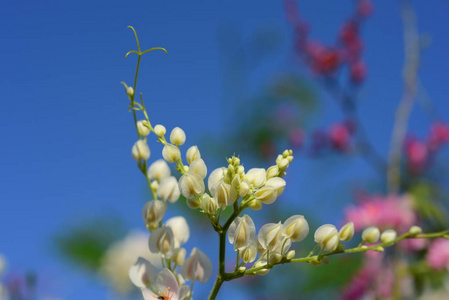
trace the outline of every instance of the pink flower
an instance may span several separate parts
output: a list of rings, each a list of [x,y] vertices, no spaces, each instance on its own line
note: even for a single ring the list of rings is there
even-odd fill
[[[433,124],[432,125],[430,129],[429,140],[429,148],[433,151],[435,151],[444,144],[448,143],[449,141],[449,126],[446,124],[442,122],[437,122]]]
[[[428,162],[429,156],[429,151],[426,143],[422,142],[415,138],[409,137],[406,142],[405,147],[405,153],[406,155],[408,168],[411,173],[416,174],[423,172]]]
[[[348,207],[345,212],[345,222],[354,222],[355,230],[358,231],[370,226],[378,226],[381,230],[390,229],[394,229],[399,232],[407,231],[410,227],[416,223],[416,215],[413,209],[412,199],[406,195],[389,195],[387,196],[366,196],[360,199],[358,205]]]
[[[449,240],[440,238],[434,240],[429,247],[429,249],[426,256],[426,260],[430,267],[436,270],[440,270],[445,269],[449,271]]]
[[[349,150],[350,146],[351,135],[346,125],[342,123],[336,123],[332,125],[331,125],[329,129],[329,138],[331,142],[333,147],[337,150],[341,151],[345,151]]]

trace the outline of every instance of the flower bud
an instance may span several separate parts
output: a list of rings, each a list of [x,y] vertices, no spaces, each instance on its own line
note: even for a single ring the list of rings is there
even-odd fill
[[[338,232],[335,226],[330,224],[326,224],[321,226],[315,231],[314,238],[315,242],[319,244],[321,248],[325,250],[326,251],[334,251],[338,246],[340,242]]]
[[[234,245],[234,251],[236,251],[245,248],[250,245],[251,241],[255,240],[255,233],[256,229],[253,221],[249,215],[245,215],[242,217],[237,217],[231,224],[228,230],[228,238],[230,243]]]
[[[287,260],[290,260],[294,258],[296,253],[295,250],[291,250],[287,252],[286,257]]]
[[[176,202],[179,198],[180,196],[180,192],[179,188],[178,183],[175,177],[171,176],[162,180],[157,191],[157,195],[162,198],[162,199],[167,200],[172,203]]]
[[[196,197],[192,197],[194,198],[190,198],[186,199],[186,204],[189,208],[194,209],[196,209],[200,207],[202,203],[200,199]]]
[[[175,146],[170,144],[166,144],[163,149],[162,154],[163,158],[169,163],[172,163],[180,159],[181,157],[180,151],[178,147]]]
[[[286,183],[284,179],[278,177],[274,177],[266,181],[265,186],[258,190],[257,190],[255,194],[256,198],[265,204],[270,204],[274,202],[283,192],[285,188]]]
[[[190,164],[195,160],[198,158],[201,158],[201,155],[199,150],[197,146],[195,145],[196,146],[192,146],[187,150],[186,155],[186,159],[188,164]]]
[[[165,214],[166,208],[167,210],[167,205],[163,201],[157,200],[151,200],[146,203],[143,208],[142,213],[145,223],[148,227],[149,224],[156,223],[160,222]]]
[[[305,216],[299,215],[294,215],[287,219],[283,225],[283,234],[285,238],[289,238],[293,242],[297,242],[301,241],[305,239],[309,232],[309,227],[308,223],[304,217]]]
[[[152,253],[160,253],[165,256],[170,257],[174,248],[174,237],[173,232],[171,228],[166,226],[161,227],[156,229],[151,233],[149,241],[149,248]]]
[[[149,125],[147,121],[145,120],[141,120],[137,122],[137,129],[139,136],[144,137],[149,135],[150,131]]]
[[[157,268],[153,265],[147,260],[141,257],[139,257],[137,261],[129,270],[129,277],[132,283],[136,286],[140,288],[146,288],[150,286],[150,284],[155,282],[158,272]]]
[[[180,128],[179,127],[175,127],[172,131],[170,135],[170,142],[175,145],[180,146],[184,144],[186,140],[186,136],[184,131]]]
[[[250,189],[249,185],[247,181],[242,181],[241,183],[240,181],[239,188],[239,196],[242,197],[246,196],[250,191]]]
[[[280,160],[278,164],[278,165],[280,169],[286,169],[289,165],[289,160],[285,158],[284,158]]]
[[[150,188],[153,190],[157,190],[159,187],[159,183],[156,181],[152,181],[150,185]]]
[[[254,169],[250,169],[245,175],[245,179],[251,184],[255,187],[258,188],[262,186],[265,183],[266,179],[266,173],[265,169],[261,168],[252,168]]]
[[[134,91],[133,87],[127,87],[126,92],[129,98],[132,98],[134,95]]]
[[[241,273],[243,273],[246,269],[246,267],[244,266],[242,266],[238,268],[238,272]]]
[[[187,222],[185,218],[181,216],[176,216],[178,217],[173,217],[169,219],[166,221],[165,226],[170,227],[172,230],[174,236],[175,242],[174,246],[177,248],[181,245],[185,244],[188,240],[190,236],[190,230]]]
[[[206,177],[207,173],[207,168],[204,162],[201,158],[198,158],[191,163],[189,167],[189,172],[194,173],[198,175],[203,179]]]
[[[147,175],[150,180],[156,180],[160,182],[165,178],[170,176],[171,172],[169,167],[165,161],[161,159],[158,160],[152,163],[148,169]]]
[[[421,233],[422,231],[421,227],[417,226],[413,226],[409,229],[409,233],[413,235],[417,235]]]
[[[391,243],[397,238],[397,234],[395,230],[391,229],[387,230],[382,233],[380,238],[382,243]]]
[[[164,136],[166,132],[166,128],[162,125],[159,124],[154,127],[154,129],[155,135],[160,138]]]
[[[250,202],[249,207],[254,210],[258,210],[262,209],[262,202],[259,200],[257,199],[255,199]]]
[[[275,264],[281,261],[282,259],[282,255],[280,253],[276,252],[270,252],[269,255],[269,263],[271,264]]]
[[[379,229],[375,226],[371,226],[367,228],[362,232],[362,238],[365,242],[369,244],[373,244],[377,242],[379,239],[380,233]]]
[[[254,265],[254,269],[255,268],[261,267],[267,265],[267,261],[265,260],[261,260],[255,263],[257,264]],[[260,275],[266,275],[269,271],[269,269],[262,269],[260,270],[255,272],[255,274]]]
[[[196,280],[202,283],[207,282],[210,278],[212,274],[212,263],[206,254],[205,254],[197,248],[195,247],[189,257],[185,262],[182,267],[182,276],[187,280]]]
[[[344,242],[348,241],[353,237],[354,233],[354,224],[353,222],[349,222],[342,227],[339,232],[340,241],[344,241]]]
[[[281,222],[277,223],[269,223],[262,226],[259,231],[258,236],[258,240],[260,244],[260,245],[263,249],[271,251],[278,247],[282,240],[282,226]]]
[[[207,193],[203,194],[203,199],[201,203],[201,208],[203,212],[210,215],[215,214],[215,213],[218,208],[218,204],[215,198],[210,197]]]
[[[193,198],[197,195],[201,195],[205,192],[205,187],[203,179],[197,174],[189,172],[188,172],[181,176],[179,180],[179,186],[181,193],[184,197],[188,199]]]
[[[132,153],[132,158],[137,161],[143,160],[147,160],[150,156],[150,150],[148,146],[145,141],[139,139],[133,146],[132,148],[131,155]]]
[[[186,249],[184,248],[176,248],[178,249],[174,249],[171,259],[177,266],[181,266],[184,264],[186,255]]]

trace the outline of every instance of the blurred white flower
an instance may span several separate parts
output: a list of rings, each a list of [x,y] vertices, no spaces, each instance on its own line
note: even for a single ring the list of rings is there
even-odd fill
[[[174,145],[170,144],[166,144],[163,149],[162,152],[163,157],[168,163],[172,163],[180,159],[181,157],[180,151],[179,148]]]
[[[148,136],[150,132],[150,128],[148,127],[149,125],[147,121],[145,120],[141,120],[137,122],[137,130],[140,136],[143,137]]]
[[[185,218],[181,216],[177,216],[171,218],[166,221],[165,226],[170,227],[172,230],[175,240],[175,242],[174,247],[177,248],[181,245],[185,244],[188,240],[190,236],[190,232],[188,224]]]
[[[129,268],[137,261],[140,256],[151,262],[156,268],[161,268],[161,256],[158,254],[152,254],[148,249],[148,234],[140,231],[132,231],[123,239],[112,244],[107,250],[101,261],[100,274],[117,293],[124,295],[130,293],[133,289],[133,285],[129,278]]]
[[[149,179],[154,180],[158,180],[156,181],[161,182],[164,178],[168,177],[172,174],[168,165],[164,160],[160,159],[152,163],[148,169],[147,175]]]
[[[165,202],[158,200],[152,200],[147,202],[144,206],[142,210],[142,215],[146,226],[148,227],[152,224],[160,222],[164,216],[167,208],[167,204]]]
[[[367,228],[362,232],[362,238],[365,242],[369,244],[373,244],[377,242],[379,240],[380,234],[380,230],[375,226],[371,226]]]
[[[174,248],[174,236],[173,232],[171,228],[166,226],[161,227],[156,229],[151,233],[149,241],[149,248],[152,253],[160,253],[166,257],[170,257]]]
[[[348,241],[353,237],[354,233],[354,223],[352,222],[350,222],[346,224],[340,229],[339,234],[340,241]]]
[[[137,161],[150,159],[149,158],[150,156],[150,149],[145,141],[139,139],[133,146],[131,152],[132,158]]]
[[[161,181],[159,186],[157,190],[157,195],[162,198],[162,199],[167,200],[172,203],[176,202],[179,198],[180,196],[180,192],[177,179],[173,176],[172,176],[165,178]]]
[[[196,280],[202,283],[207,282],[210,278],[212,274],[212,263],[208,256],[201,251],[195,247],[192,251],[188,259],[187,259],[182,267],[182,276],[187,280]]]
[[[164,136],[166,132],[166,128],[162,125],[158,124],[156,126],[155,124],[154,131],[156,136],[160,137]]]

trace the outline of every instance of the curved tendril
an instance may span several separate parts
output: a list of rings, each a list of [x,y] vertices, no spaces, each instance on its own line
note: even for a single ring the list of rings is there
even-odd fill
[[[149,49],[142,52],[141,55],[142,55],[148,52],[155,50],[163,50],[167,56],[168,54],[168,53],[166,49],[161,47],[156,47]]]
[[[125,54],[125,58],[127,58],[127,56],[131,53],[137,53],[135,54],[140,55],[140,53],[134,50],[133,50],[129,51],[129,52]]]
[[[134,33],[136,40],[138,50],[139,54],[141,52],[140,47],[140,46],[137,34],[135,30],[132,26],[128,26],[127,28],[130,28]]]

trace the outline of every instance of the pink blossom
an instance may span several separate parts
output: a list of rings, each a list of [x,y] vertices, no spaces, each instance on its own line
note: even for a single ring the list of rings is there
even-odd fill
[[[440,238],[434,240],[429,247],[429,249],[426,256],[426,260],[430,267],[436,270],[440,270],[445,269],[449,271],[449,240]]]
[[[337,150],[341,151],[345,151],[349,149],[350,145],[351,135],[346,125],[342,123],[334,123],[336,124],[331,125],[329,129],[329,137],[333,147]]]
[[[408,168],[411,173],[416,174],[421,173],[425,168],[428,162],[429,156],[429,152],[427,144],[413,137],[409,137],[405,144],[405,153],[406,155]]]
[[[435,151],[444,144],[448,143],[449,141],[449,126],[446,124],[442,122],[437,122],[431,125],[429,136],[429,148],[433,151]]]
[[[357,205],[348,207],[345,212],[345,222],[354,222],[355,230],[359,231],[369,226],[378,226],[381,230],[390,229],[394,229],[400,233],[408,230],[412,225],[416,223],[416,215],[413,209],[412,199],[407,195],[393,195],[383,196],[375,195],[373,196],[365,196],[359,200]]]

